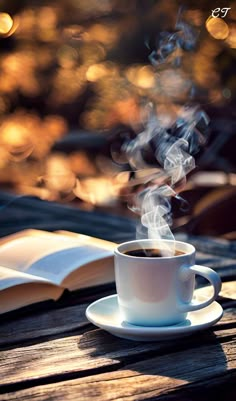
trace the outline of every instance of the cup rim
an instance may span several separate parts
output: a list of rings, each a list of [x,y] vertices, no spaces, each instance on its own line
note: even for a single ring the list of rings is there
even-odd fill
[[[195,253],[195,248],[192,244],[185,242],[176,240],[154,239],[141,239],[139,240],[135,240],[124,242],[118,245],[114,251],[115,254],[126,258],[138,259],[153,260],[157,259],[158,260],[168,260],[177,258],[181,258],[192,255]],[[189,249],[184,250],[184,253],[180,255],[168,256],[161,256],[161,259],[159,258],[144,256],[135,256],[129,255],[124,253],[125,251],[132,250],[132,245],[143,243],[152,243],[163,242],[175,243],[177,248],[179,244],[180,248],[184,248],[186,247]]]

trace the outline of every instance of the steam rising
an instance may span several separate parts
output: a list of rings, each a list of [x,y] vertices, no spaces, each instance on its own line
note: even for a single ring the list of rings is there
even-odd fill
[[[151,149],[155,156],[156,163],[159,167],[155,173],[149,176],[150,180],[145,176],[145,184],[150,184],[136,196],[135,211],[140,213],[141,217],[141,226],[138,227],[137,234],[138,239],[146,237],[157,240],[160,239],[175,239],[170,228],[172,222],[171,215],[171,197],[179,197],[175,190],[179,183],[186,181],[186,175],[192,171],[195,167],[195,161],[193,156],[205,142],[206,138],[199,130],[199,126],[206,127],[208,123],[208,118],[203,112],[199,112],[196,108],[189,108],[183,107],[180,112],[178,118],[174,124],[170,126],[163,126],[159,119],[152,117],[147,124],[147,128],[128,144],[126,148],[126,152],[130,165],[136,170],[140,169],[145,170],[148,166],[143,156],[145,150]],[[175,251],[165,244],[163,251],[164,255],[171,255]]]
[[[196,48],[198,33],[194,28],[184,21],[182,19],[182,9],[180,8],[174,32],[161,32],[159,41],[158,48],[152,51],[149,57],[150,62],[155,66],[165,63],[165,64],[170,62],[177,67],[180,66],[183,51],[192,51]]]
[[[195,161],[193,155],[197,153],[206,142],[209,120],[206,114],[196,106],[187,104],[183,106],[178,105],[175,121],[168,113],[157,115],[153,111],[146,124],[144,131],[123,146],[128,162],[135,172],[149,168],[146,154],[152,154],[158,167],[155,172],[150,175],[149,179],[143,174],[145,187],[136,196],[135,204],[132,208],[135,212],[139,212],[141,216],[140,224],[137,229],[137,239],[148,238],[157,240],[170,239],[174,240],[174,236],[170,228],[172,222],[171,213],[171,197],[179,198],[177,191],[179,184],[186,182],[186,175],[195,168]],[[176,67],[180,67],[184,52],[191,51],[195,48],[197,40],[197,34],[194,29],[182,20],[179,13],[176,25],[176,29],[174,33],[165,32],[161,33],[158,49],[152,51],[149,58],[154,66],[163,70],[164,63],[170,72],[170,63],[174,75]],[[173,255],[175,251],[174,246],[170,247],[167,242],[162,242],[161,247],[165,256]],[[188,96],[192,95],[191,89]]]

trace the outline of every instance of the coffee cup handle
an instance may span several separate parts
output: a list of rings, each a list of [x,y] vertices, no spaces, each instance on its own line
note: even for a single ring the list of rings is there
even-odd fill
[[[219,275],[213,270],[207,267],[199,265],[193,265],[195,266],[187,267],[188,268],[184,267],[181,269],[180,275],[182,280],[187,280],[192,273],[197,274],[202,276],[209,281],[212,286],[213,286],[214,292],[212,296],[208,299],[203,302],[200,302],[196,300],[193,300],[189,303],[180,303],[178,306],[179,311],[182,312],[186,312],[195,311],[206,307],[212,303],[217,297],[221,289],[221,280]]]

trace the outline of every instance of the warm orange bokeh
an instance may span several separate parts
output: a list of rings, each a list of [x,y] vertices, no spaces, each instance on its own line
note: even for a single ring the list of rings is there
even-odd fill
[[[235,84],[232,76],[221,88],[221,77],[216,61],[221,52],[236,48],[236,15],[232,6],[229,19],[211,18],[208,11],[196,7],[185,11],[185,18],[199,33],[199,45],[184,58],[184,52],[179,46],[169,58],[165,67],[151,64],[148,56],[158,43],[159,33],[174,29],[178,12],[178,1],[159,1],[149,6],[136,2],[88,1],[60,0],[53,4],[42,5],[37,2],[28,5],[20,4],[16,12],[7,1],[3,2],[6,6],[0,14],[0,38],[3,44],[0,60],[0,182],[20,192],[35,194],[45,199],[68,199],[78,196],[93,203],[108,203],[108,199],[114,200],[114,193],[104,196],[104,188],[114,186],[113,177],[119,173],[119,167],[110,164],[106,169],[101,168],[99,156],[90,158],[86,149],[73,149],[67,154],[52,152],[53,145],[72,130],[79,134],[85,130],[110,132],[116,125],[125,124],[135,129],[146,121],[151,113],[148,104],[152,103],[152,110],[158,114],[164,125],[174,121],[182,104],[189,100],[192,82],[206,93],[204,101],[221,105],[223,101],[230,101]],[[81,193],[81,188],[86,179],[92,179],[86,187],[86,196]],[[174,63],[178,57],[182,67],[178,69]],[[143,6],[146,13],[139,13]]]

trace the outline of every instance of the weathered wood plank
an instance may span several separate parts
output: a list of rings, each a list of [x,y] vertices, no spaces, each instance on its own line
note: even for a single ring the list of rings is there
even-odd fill
[[[128,218],[123,216],[119,216],[97,210],[93,211],[82,210],[76,207],[60,204],[53,202],[43,201],[34,197],[26,196],[15,196],[4,192],[0,192],[0,204],[1,208],[0,219],[0,236],[4,236],[28,228],[36,228],[50,231],[59,230],[65,230],[77,232],[101,238],[115,242],[120,242],[135,238],[135,232],[136,220],[133,218]]]
[[[56,356],[62,363],[66,349],[66,358],[69,358],[70,352],[75,347],[77,352],[71,356],[78,359],[82,357],[89,356],[92,349],[95,357],[105,355],[105,359],[108,359],[107,366],[110,364],[110,359],[129,357],[138,354],[147,353],[155,349],[156,351],[161,350],[171,349],[172,342],[158,343],[146,343],[132,342],[118,339],[101,330],[94,330],[79,336],[75,336],[75,330],[79,334],[81,328],[85,328],[89,324],[85,316],[85,310],[88,303],[83,304],[46,312],[42,312],[35,315],[0,324],[0,344],[5,348],[13,348],[12,344],[18,344],[15,349],[7,350],[1,353],[2,367],[2,384],[27,379],[25,378],[34,379],[37,375],[37,370],[40,370],[40,377],[56,374],[64,374],[67,368],[62,364],[63,368],[59,368],[45,371],[39,364],[43,361],[44,367],[47,361],[51,367],[51,362]],[[223,317],[214,328],[215,332],[219,335],[220,331],[236,326],[235,313],[236,315],[236,308],[231,308],[225,312]],[[31,369],[30,374],[20,377],[16,371],[14,377],[8,372],[5,377],[5,365],[10,365],[12,359],[19,368],[19,372],[28,362],[27,357],[35,364],[35,368]],[[208,332],[199,334],[193,338],[193,343],[196,344],[197,338],[204,342],[208,336]],[[227,286],[223,283],[223,289],[227,287],[227,295],[230,295],[230,288],[234,288],[234,282]],[[72,372],[78,368],[71,363],[69,371]],[[52,336],[63,337],[53,341],[48,341]],[[184,344],[192,343],[192,338],[184,340]],[[34,355],[40,355],[40,363],[36,360]],[[207,293],[208,289],[200,289],[201,293]],[[92,367],[97,369],[97,360]],[[73,336],[66,336],[65,333],[74,334]],[[224,335],[231,335],[229,331]],[[180,346],[181,340],[176,343]],[[41,342],[37,344],[33,344],[40,341],[41,337]]]
[[[163,395],[154,399],[158,399],[158,401],[180,401],[211,401],[215,400],[224,401],[235,401],[236,397],[236,390],[235,386],[236,376],[236,372],[234,371],[216,377],[209,380],[202,380],[201,385],[193,383],[187,385],[177,390]]]
[[[236,304],[234,301],[234,306],[233,308],[229,308],[224,310],[224,314],[220,321],[216,323],[216,324],[214,327],[214,331],[217,331],[224,327],[236,327]]]
[[[220,296],[228,299],[235,300],[236,300],[236,281],[230,281],[222,284],[222,288],[220,292]],[[207,286],[198,290],[199,294],[203,295],[207,297],[211,294],[212,289],[211,286]]]
[[[68,378],[76,373],[78,377],[85,374],[86,371],[105,369],[110,370],[115,369],[113,365],[117,365],[117,368],[131,360],[141,360],[152,357],[153,353],[161,355],[165,353],[171,353],[182,350],[200,347],[204,344],[208,344],[209,348],[215,347],[216,342],[219,346],[220,342],[230,341],[232,338],[236,338],[236,327],[225,328],[224,326],[213,334],[211,329],[188,338],[179,339],[178,341],[154,342],[146,343],[119,339],[99,329],[79,335],[68,336],[27,346],[2,351],[0,355],[1,366],[1,382],[0,387],[4,386],[17,384],[21,383],[23,387],[27,385],[27,381],[31,381],[46,380],[47,383],[50,377],[58,375],[63,377],[68,374]],[[231,312],[226,312],[222,322],[231,321]]]
[[[207,266],[215,270],[216,270],[223,280],[236,279],[236,258],[225,257],[209,254],[204,254],[197,251],[196,256],[196,263],[202,265]]]
[[[194,245],[199,252],[203,252],[203,253],[221,256],[227,257],[225,258],[231,257],[235,259],[236,249],[236,241],[230,241],[220,238],[205,236],[194,236],[187,234],[183,233],[180,233],[176,234],[176,239],[188,242]]]
[[[5,347],[6,345],[34,340],[44,336],[50,336],[67,332],[87,326],[89,323],[85,316],[85,311],[88,303],[55,310],[47,311],[26,317],[5,322],[0,324],[0,345]]]
[[[57,334],[64,333],[87,326],[88,322],[85,316],[85,311],[89,303],[90,302],[58,309],[54,309],[47,311],[37,312],[37,314],[33,314],[20,318],[1,321],[0,328],[0,345],[5,347],[10,345],[29,341],[46,336],[52,336]],[[236,282],[230,282],[226,283],[223,283],[222,288],[221,295],[233,300],[232,301],[232,306],[236,305],[234,301],[235,297],[235,288]],[[90,301],[97,299],[102,296],[109,295],[110,293],[114,293],[114,288],[101,293],[99,288],[91,290]],[[227,313],[219,323],[224,322],[226,323],[226,319],[236,320],[232,309],[231,314]],[[206,287],[198,290],[202,295],[209,296],[210,287]]]
[[[85,310],[90,303],[104,296],[110,295],[115,293],[115,288],[114,283],[89,288],[71,292],[66,291],[58,301],[48,301],[8,313],[0,316],[0,348],[5,348],[12,344],[18,344],[30,342],[32,339],[39,338],[46,336],[48,337],[82,328],[90,325],[85,315]]]
[[[202,389],[202,381],[209,388],[216,383],[216,378],[222,383],[235,377],[236,361],[236,346],[235,341],[224,342],[220,343],[218,338],[215,342],[179,352],[175,352],[171,354],[157,355],[153,352],[153,357],[148,360],[141,361],[127,365],[117,371],[56,383],[31,388],[6,394],[2,396],[1,400],[42,400],[40,401],[52,399],[56,401],[64,401],[77,399],[85,401],[96,400],[102,401],[117,400],[137,401],[147,399],[157,399],[162,396],[174,394],[177,390],[182,390],[186,388]]]

